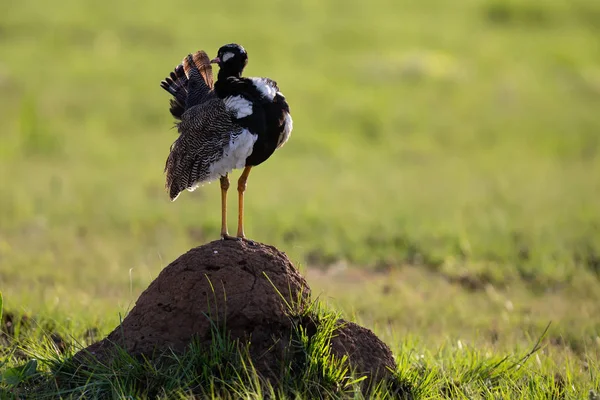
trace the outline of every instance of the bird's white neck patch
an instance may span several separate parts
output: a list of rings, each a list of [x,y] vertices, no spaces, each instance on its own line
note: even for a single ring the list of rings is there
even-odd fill
[[[227,110],[234,113],[236,118],[240,119],[245,117],[251,115],[253,111],[252,104],[250,101],[242,96],[229,96],[224,99],[225,106]]]
[[[277,92],[276,88],[267,80],[263,78],[253,77],[251,79],[256,88],[260,91],[262,95],[270,100],[273,100]]]
[[[234,54],[230,52],[227,52],[222,56],[221,61],[224,62],[225,62],[234,57]]]

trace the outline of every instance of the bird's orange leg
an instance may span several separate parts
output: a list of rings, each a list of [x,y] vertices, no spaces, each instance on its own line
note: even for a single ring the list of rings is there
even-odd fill
[[[238,199],[239,203],[238,222],[237,237],[241,239],[245,238],[244,230],[243,225],[244,201],[244,193],[246,189],[246,184],[248,176],[252,167],[247,165],[242,173],[238,181]]]
[[[226,174],[220,178],[221,196],[221,209],[222,213],[221,218],[222,216],[221,229],[221,239],[231,239],[232,237],[228,235],[227,222],[227,192],[230,186],[230,182],[227,174]]]

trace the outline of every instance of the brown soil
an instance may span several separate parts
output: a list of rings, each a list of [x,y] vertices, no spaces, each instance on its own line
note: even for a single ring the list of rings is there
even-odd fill
[[[373,379],[376,381],[390,377],[390,370],[395,371],[396,365],[392,353],[387,345],[383,342],[370,330],[352,322],[338,320],[339,327],[331,341],[332,353],[339,358],[347,354],[349,363],[359,376],[366,375],[369,380]]]
[[[302,324],[312,335],[318,330],[318,322],[306,316],[300,317],[310,299],[310,289],[305,280],[294,267],[286,255],[273,247],[258,243],[244,241],[218,240],[190,250],[166,267],[141,295],[135,306],[119,326],[104,339],[79,352],[74,359],[82,361],[91,356],[108,363],[116,344],[131,354],[154,358],[169,349],[182,353],[194,338],[204,345],[210,345],[214,327],[226,332],[233,340],[239,339],[243,344],[249,342],[249,350],[254,366],[263,377],[276,380],[281,376],[292,351],[290,341],[294,324]],[[332,352],[339,357],[347,355],[351,368],[376,380],[390,376],[389,369],[396,369],[390,349],[370,331],[355,324],[341,320],[337,332],[331,340]]]

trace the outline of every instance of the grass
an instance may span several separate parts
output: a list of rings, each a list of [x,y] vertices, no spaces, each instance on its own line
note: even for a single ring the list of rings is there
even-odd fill
[[[448,347],[426,354],[416,352],[416,343],[408,341],[397,359],[398,369],[393,374],[394,381],[368,387],[364,386],[365,381],[352,373],[342,361],[331,357],[329,341],[333,334],[338,314],[327,311],[318,305],[309,312],[321,322],[315,334],[309,338],[299,325],[293,332],[294,353],[278,386],[264,380],[257,375],[244,345],[229,339],[225,333],[214,330],[212,344],[207,348],[194,341],[183,355],[166,352],[158,361],[150,362],[142,358],[136,358],[119,349],[110,363],[92,362],[82,367],[71,359],[77,346],[57,342],[55,333],[52,339],[40,325],[30,325],[27,332],[22,331],[11,338],[12,353],[7,359],[18,366],[3,370],[0,393],[5,396],[47,398],[274,398],[424,398],[441,397],[464,398],[581,398],[582,393],[574,388],[579,379],[567,365],[567,375],[552,374],[554,365],[542,363],[536,353],[539,349],[540,340],[534,344],[533,348],[519,356],[502,356],[483,353],[474,348]],[[598,373],[598,364],[590,364],[591,375]],[[527,362],[532,356],[536,357],[537,363]]]
[[[212,54],[224,43],[240,41],[250,53],[247,74],[275,77],[291,105],[295,126],[290,142],[250,175],[247,196],[247,232],[251,238],[284,249],[307,276],[314,291],[328,306],[375,330],[394,350],[404,377],[427,371],[432,375],[420,397],[445,396],[440,387],[462,382],[487,359],[518,358],[530,349],[551,321],[542,349],[517,372],[500,380],[500,397],[540,397],[562,384],[564,397],[582,398],[591,389],[598,391],[597,361],[600,350],[600,117],[600,55],[597,44],[600,8],[595,0],[388,1],[376,0],[366,5],[355,1],[285,3],[271,0],[249,3],[233,0],[208,4],[179,0],[174,3],[65,0],[56,5],[35,0],[5,6],[0,21],[0,284],[6,313],[51,322],[68,343],[82,341],[87,331],[97,330],[96,339],[109,332],[163,267],[187,249],[217,237],[219,228],[219,189],[210,184],[171,203],[163,189],[162,166],[174,137],[166,95],[157,84],[186,53],[202,48]],[[3,350],[0,370],[23,364]],[[42,351],[30,341],[19,344],[35,357]],[[468,397],[493,397],[492,393],[475,389]],[[476,379],[466,387],[482,388],[483,381]]]

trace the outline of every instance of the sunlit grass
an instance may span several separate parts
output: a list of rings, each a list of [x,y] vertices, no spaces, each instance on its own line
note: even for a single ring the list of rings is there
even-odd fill
[[[558,365],[555,357],[549,357],[543,342],[546,338],[546,330],[542,328],[531,340],[531,347],[517,350],[514,354],[506,356],[494,349],[474,346],[463,340],[446,341],[438,348],[426,347],[418,339],[410,338],[393,341],[398,367],[388,382],[366,388],[364,379],[352,372],[342,360],[331,357],[329,344],[338,315],[318,306],[310,313],[320,321],[316,333],[309,338],[299,325],[293,330],[294,356],[288,368],[284,368],[279,382],[268,381],[258,375],[249,357],[247,347],[214,330],[212,343],[208,348],[193,341],[184,354],[165,353],[159,361],[149,362],[116,348],[110,361],[89,361],[83,366],[72,358],[76,351],[94,339],[88,331],[80,332],[55,320],[19,320],[14,315],[2,352],[4,359],[0,376],[0,393],[4,396],[26,396],[38,398],[231,398],[410,398],[538,398],[580,398],[599,384],[597,359],[591,358],[585,365],[585,370],[569,356],[561,359]]]

